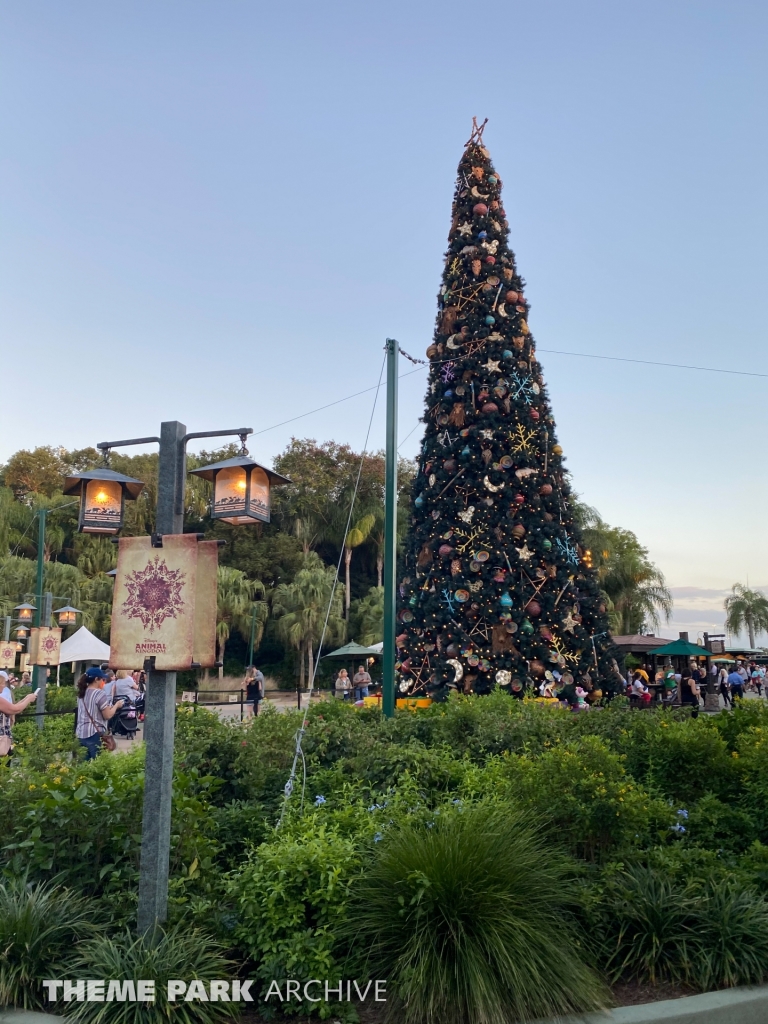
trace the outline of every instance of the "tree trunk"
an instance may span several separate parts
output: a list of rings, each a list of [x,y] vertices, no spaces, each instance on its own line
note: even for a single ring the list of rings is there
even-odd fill
[[[383,584],[383,555],[378,554],[376,559],[377,577],[377,584],[380,589]]]
[[[303,691],[305,680],[305,659],[304,644],[299,649],[300,664],[299,679],[299,689]]]
[[[350,605],[350,570],[352,554],[352,547],[345,547],[345,581],[346,585],[345,590],[345,619],[349,621]]]
[[[754,649],[756,640],[753,620],[751,618],[747,618],[747,624],[749,637],[750,647]]]
[[[311,637],[308,641],[307,657],[308,655],[308,685],[312,686],[314,671],[314,657]]]
[[[221,663],[218,668],[218,678],[223,680],[224,672],[224,650],[225,646],[224,642],[220,641],[218,643],[218,659]]]

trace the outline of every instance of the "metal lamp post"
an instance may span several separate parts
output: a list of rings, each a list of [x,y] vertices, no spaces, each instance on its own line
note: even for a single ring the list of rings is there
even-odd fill
[[[167,917],[172,791],[176,680],[176,671],[156,671],[152,660],[147,675],[147,689],[144,736],[146,758],[138,906],[138,928],[140,933],[152,936]],[[99,443],[98,448],[106,454],[113,448],[159,442],[158,491],[155,531],[158,535],[183,533],[187,441],[200,438],[239,436],[243,445],[252,428],[187,433],[185,425],[177,421],[162,422],[160,436]],[[234,498],[226,504],[227,514],[216,516],[216,496],[213,513],[216,517],[239,522],[269,522],[269,484],[288,480],[260,466],[244,455],[193,472],[213,478],[215,489],[223,470],[235,470],[235,474],[225,473],[222,482],[235,483]],[[246,486],[241,489],[242,474]],[[242,508],[239,497],[242,490]]]

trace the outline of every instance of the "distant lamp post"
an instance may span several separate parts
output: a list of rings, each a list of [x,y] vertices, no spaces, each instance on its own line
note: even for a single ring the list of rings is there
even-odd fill
[[[236,525],[244,525],[255,522],[270,523],[271,486],[291,483],[289,479],[256,463],[244,450],[241,455],[224,461],[199,468],[189,472],[212,482],[214,489],[211,511],[211,517]]]
[[[29,628],[26,626],[18,626],[14,631],[16,635],[19,640],[25,640],[28,636],[29,632]]]
[[[57,616],[59,626],[64,627],[76,624],[77,616],[82,611],[69,605],[68,605],[56,610],[55,609],[53,614]]]
[[[22,624],[31,625],[33,620],[33,615],[37,608],[33,605],[26,602],[15,607],[14,610],[17,613],[16,618],[18,622]]]
[[[143,482],[116,472],[107,468],[100,468],[68,477],[65,481],[64,494],[80,495],[81,501],[78,528],[80,532],[100,534],[116,534],[124,524],[124,507],[126,498],[134,501],[145,487]]]

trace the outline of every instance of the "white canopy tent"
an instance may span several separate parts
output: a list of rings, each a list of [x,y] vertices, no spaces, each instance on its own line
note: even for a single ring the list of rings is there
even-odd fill
[[[99,639],[83,626],[61,644],[60,655],[60,662],[64,663],[87,662],[101,663],[110,659],[110,646]]]

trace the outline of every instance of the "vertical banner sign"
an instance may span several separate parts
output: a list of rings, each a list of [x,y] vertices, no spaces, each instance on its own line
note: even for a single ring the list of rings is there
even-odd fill
[[[195,615],[193,653],[193,662],[203,668],[212,668],[216,661],[217,588],[218,548],[218,541],[201,541],[197,547],[198,555],[195,599]]]
[[[0,645],[0,668],[6,669],[13,668],[15,664],[17,647],[15,642],[7,641],[3,641]]]
[[[142,665],[146,658],[154,657],[157,671],[188,670],[197,660],[197,648],[207,651],[209,644],[202,635],[197,639],[197,604],[206,604],[198,592],[198,584],[202,582],[209,602],[210,581],[213,580],[213,633],[215,638],[216,573],[210,571],[207,543],[199,543],[195,534],[163,535],[161,547],[152,547],[150,537],[120,538],[112,614],[110,667],[128,669]]]
[[[59,665],[60,660],[61,640],[62,628],[33,627],[31,630],[29,648],[29,663],[34,665],[49,666]]]

